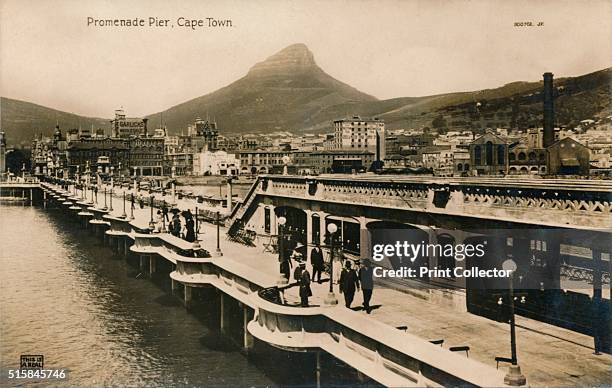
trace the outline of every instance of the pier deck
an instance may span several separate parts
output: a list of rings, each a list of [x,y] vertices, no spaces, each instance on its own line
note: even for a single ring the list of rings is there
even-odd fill
[[[362,303],[361,293],[357,293],[353,304],[355,311],[344,308],[343,297],[334,286],[340,304],[330,308],[329,314],[343,321],[354,321],[356,330],[369,320],[375,320],[388,325],[389,331],[395,331],[396,327],[406,325],[408,333],[427,340],[444,339],[443,348],[447,349],[452,346],[470,346],[469,358],[496,368],[495,356],[510,357],[509,325],[493,321],[465,312],[460,312],[390,288],[375,288],[370,305],[377,307],[368,315],[357,307]],[[593,341],[591,337],[523,317],[517,316],[518,359],[528,384],[550,386],[598,385],[609,380],[609,371],[612,364],[612,355],[593,355]],[[221,248],[223,256],[215,259],[250,267],[256,277],[265,279],[272,284],[279,276],[278,260],[276,254],[264,252],[263,241],[256,241],[254,248],[224,239],[226,228],[221,228]],[[201,222],[198,238],[201,247],[212,252],[216,247],[216,226]],[[326,281],[321,284],[311,283],[313,294],[309,304],[322,306],[330,284]],[[143,229],[149,226],[150,208],[141,209],[137,205],[132,224]],[[299,299],[297,286],[285,290],[285,296],[289,303],[298,305]],[[179,209],[204,207],[192,200],[177,200]],[[113,204],[114,210],[111,215],[117,217],[124,211],[121,200],[116,198]],[[507,364],[500,363],[499,368],[505,370]],[[103,201],[98,200],[98,207],[103,206]],[[131,214],[127,203],[127,215]]]

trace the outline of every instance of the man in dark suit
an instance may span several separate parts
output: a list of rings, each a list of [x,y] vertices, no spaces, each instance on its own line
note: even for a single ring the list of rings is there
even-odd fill
[[[359,280],[356,271],[352,269],[352,265],[350,260],[346,260],[345,267],[342,271],[339,282],[340,286],[340,292],[344,294],[345,302],[345,306],[349,309],[354,298],[355,291],[359,289]]]
[[[373,269],[370,260],[366,258],[361,261],[361,266],[358,273],[361,286],[363,294],[363,306],[366,312],[370,315],[371,309],[369,304],[372,296],[374,284],[373,279]]]
[[[315,281],[315,277],[317,277],[317,282],[321,284],[321,276],[324,264],[323,259],[323,255],[319,243],[312,248],[310,259],[313,270],[312,277],[312,281]]]

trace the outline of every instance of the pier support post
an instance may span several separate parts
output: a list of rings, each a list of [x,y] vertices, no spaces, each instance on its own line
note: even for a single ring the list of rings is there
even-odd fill
[[[316,384],[317,388],[320,388],[321,386],[321,356],[320,351],[316,351]]]
[[[30,205],[31,207],[33,204],[33,189],[30,189],[29,199]]]
[[[227,319],[226,314],[225,298],[223,292],[220,292],[220,330],[223,334],[227,329],[228,323]]]
[[[128,246],[128,238],[124,238],[124,255],[127,259],[129,253]]]
[[[243,333],[244,331],[243,338],[243,350],[246,354],[247,353],[253,348],[254,341],[252,336],[248,331],[247,326],[250,318],[249,309],[246,305],[243,305]]]
[[[145,270],[146,264],[146,255],[140,255],[140,259],[139,266],[140,271],[143,272]]]
[[[156,271],[156,260],[155,256],[151,255],[150,257],[149,255],[149,273],[150,277],[153,277],[153,275]]]
[[[171,294],[174,295],[177,287],[176,285],[176,281],[175,280],[171,278]]]
[[[192,287],[185,284],[184,287],[184,304],[186,308],[189,308],[191,304],[192,300]]]

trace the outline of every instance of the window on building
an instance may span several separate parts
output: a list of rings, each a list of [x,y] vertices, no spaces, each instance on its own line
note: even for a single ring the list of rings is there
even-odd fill
[[[481,165],[481,147],[478,145],[474,147],[474,160],[476,165]]]
[[[503,145],[498,145],[497,150],[497,164],[500,165],[504,165],[505,163],[505,146]]]
[[[526,154],[524,152],[520,152],[518,155],[518,160],[521,161],[525,161],[526,159]]]
[[[485,156],[486,160],[486,165],[492,165],[493,163],[493,144],[491,141],[487,141],[489,142],[486,142],[486,152]]]

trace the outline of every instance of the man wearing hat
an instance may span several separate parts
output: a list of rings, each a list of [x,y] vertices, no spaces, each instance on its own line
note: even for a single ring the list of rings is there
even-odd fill
[[[299,293],[301,301],[301,307],[308,307],[308,298],[313,295],[310,286],[310,275],[306,268],[305,262],[300,262],[299,266],[301,270],[300,278],[299,283]]]
[[[359,280],[356,271],[352,267],[351,260],[345,260],[345,267],[342,271],[339,281],[340,287],[340,292],[344,294],[345,302],[345,306],[350,309],[354,297],[355,291],[359,289]]]
[[[363,306],[365,311],[370,315],[371,309],[369,304],[372,296],[373,290],[373,268],[369,259],[365,259],[361,260],[361,265],[359,269],[358,275],[362,290],[363,294]]]

